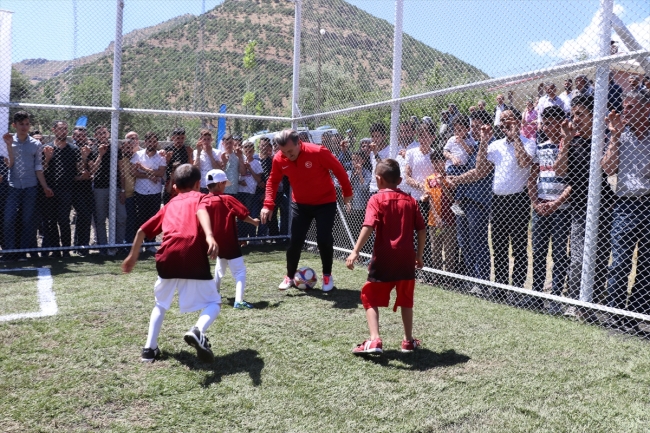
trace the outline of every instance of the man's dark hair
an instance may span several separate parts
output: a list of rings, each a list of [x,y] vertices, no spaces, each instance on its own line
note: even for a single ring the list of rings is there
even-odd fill
[[[102,124],[99,125],[98,125],[94,128],[94,132],[96,132],[101,129],[106,129],[108,130],[107,126]]]
[[[286,129],[276,133],[274,138],[277,144],[281,147],[285,146],[289,141],[296,145],[297,145],[299,140],[299,136],[298,132],[292,129]]]
[[[52,124],[52,129],[56,128],[60,123],[66,124],[67,126],[67,122],[63,120],[54,120]]]
[[[144,139],[145,141],[151,138],[156,138],[154,139],[158,140],[158,137],[156,133],[152,131],[148,131],[144,136]]]
[[[262,144],[262,142],[269,142],[267,143],[271,144],[271,139],[269,137],[263,136],[265,137],[261,137],[259,141],[259,144]]]
[[[639,102],[644,105],[650,105],[650,92],[645,89],[640,90],[636,89],[624,93],[623,98],[624,99],[630,98],[635,99]]]
[[[180,127],[172,130],[171,134],[172,138],[173,136],[184,135],[186,134],[185,129],[181,127]]]
[[[174,175],[174,182],[176,186],[179,190],[186,190],[190,189],[194,186],[196,182],[201,180],[201,172],[198,167],[190,164],[182,164],[175,170]]]
[[[84,126],[75,126],[73,129],[73,131],[82,131],[87,132],[87,128]]]
[[[541,116],[542,119],[553,119],[561,121],[566,119],[566,114],[562,108],[556,105],[552,105],[543,109]]]
[[[470,115],[470,119],[473,120],[477,120],[481,122],[483,124],[491,124],[491,123],[493,119],[491,115],[485,110],[476,110]]]
[[[426,124],[422,124],[421,129],[422,130],[426,131],[428,134],[435,138],[437,133],[437,129],[435,125],[432,123],[424,123]]]
[[[381,123],[375,123],[370,126],[370,128],[369,132],[372,134],[373,132],[377,132],[382,134],[385,135],[387,134],[387,129],[385,125]]]
[[[512,112],[514,116],[516,121],[521,122],[522,117],[522,113],[517,109],[513,107],[512,107],[508,110]]]
[[[27,135],[34,137],[32,136],[38,135],[42,135],[40,130],[34,130],[28,133],[30,134]]]
[[[583,95],[579,95],[574,98],[573,98],[571,102],[571,106],[572,108],[578,106],[585,107],[588,111],[593,112],[594,108],[594,100],[593,96]]]
[[[390,159],[384,159],[377,163],[376,171],[376,175],[380,176],[385,182],[391,185],[397,185],[400,179],[401,175],[399,164],[396,160],[388,158]]]
[[[229,133],[226,133],[222,138],[222,142],[224,142],[228,140],[233,139],[233,135]]]
[[[431,150],[430,156],[430,160],[433,164],[433,162],[445,161],[446,159],[442,150],[441,149],[436,147]]]
[[[462,125],[469,129],[470,125],[470,120],[468,116],[463,114],[462,114],[455,117],[452,123],[453,126],[456,126],[458,124]]]
[[[13,123],[17,123],[27,119],[30,119],[30,114],[25,111],[19,111],[15,113],[13,117]]]

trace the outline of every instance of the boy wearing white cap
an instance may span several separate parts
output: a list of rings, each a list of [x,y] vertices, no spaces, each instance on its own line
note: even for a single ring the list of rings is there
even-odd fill
[[[258,227],[260,220],[251,218],[249,211],[244,205],[233,196],[224,194],[225,188],[231,184],[223,170],[213,169],[206,174],[206,183],[209,193],[201,201],[198,209],[205,209],[209,215],[214,235],[219,248],[215,271],[215,279],[217,290],[220,289],[221,281],[228,266],[236,282],[236,288],[234,308],[239,309],[249,309],[254,307],[243,299],[246,281],[246,270],[238,238],[236,219]]]

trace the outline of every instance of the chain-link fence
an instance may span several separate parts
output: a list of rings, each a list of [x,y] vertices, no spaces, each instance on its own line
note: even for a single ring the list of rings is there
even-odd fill
[[[94,251],[118,254],[131,240],[135,229],[173,195],[171,173],[175,164],[194,161],[204,174],[214,167],[232,168],[232,183],[253,217],[259,215],[273,144],[261,138],[294,124],[311,141],[329,147],[346,169],[355,193],[349,211],[339,197],[334,233],[336,251],[344,258],[358,239],[368,199],[378,190],[373,173],[379,159],[396,158],[402,171],[402,190],[417,200],[428,228],[422,280],[498,302],[602,324],[635,333],[645,332],[650,305],[646,259],[650,231],[645,222],[649,197],[650,83],[650,8],[641,2],[586,1],[500,2],[343,1],[339,0],[185,2],[115,1],[29,1],[31,9],[66,21],[35,16],[40,31],[28,34],[38,43],[24,43],[23,25],[13,28],[13,51],[0,51],[2,59],[13,62],[10,92],[0,101],[12,117],[22,110],[30,112],[24,137],[18,120],[8,143],[0,185],[3,258]],[[276,216],[267,227],[239,229],[243,243],[286,238],[289,232],[289,184],[276,196]],[[34,45],[48,48],[64,61],[33,59]],[[363,262],[370,260],[372,244],[362,250]],[[315,233],[309,234],[308,248],[316,249]],[[238,173],[239,159],[247,165]]]

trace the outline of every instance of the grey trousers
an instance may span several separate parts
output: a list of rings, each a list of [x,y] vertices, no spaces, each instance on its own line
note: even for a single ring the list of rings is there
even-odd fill
[[[108,244],[107,231],[107,219],[109,216],[109,189],[94,189],[95,208],[97,239],[99,245],[104,245]],[[116,216],[115,239],[115,244],[120,244],[125,242],[126,232],[126,226],[127,214],[125,204],[120,203],[119,198],[119,191],[117,191],[116,204]]]
[[[611,216],[609,211],[602,211],[599,221],[596,250],[589,253],[595,255],[595,264],[594,285],[592,293],[581,291],[582,270],[583,266],[586,222],[586,216],[584,212],[578,212],[573,215],[571,224],[570,247],[571,253],[568,283],[568,297],[587,302],[603,303],[605,301],[606,293],[607,267],[610,256],[610,240]]]

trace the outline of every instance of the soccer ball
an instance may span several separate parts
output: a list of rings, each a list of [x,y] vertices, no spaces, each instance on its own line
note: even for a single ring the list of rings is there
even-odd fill
[[[297,288],[303,290],[309,289],[313,289],[316,284],[318,280],[316,274],[314,270],[308,267],[301,267],[296,271],[294,278],[294,283]]]

